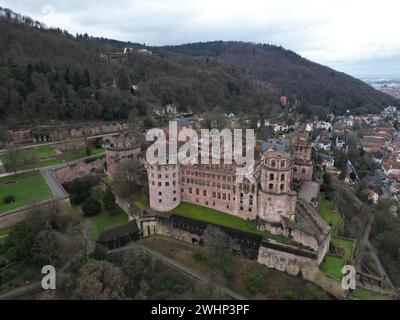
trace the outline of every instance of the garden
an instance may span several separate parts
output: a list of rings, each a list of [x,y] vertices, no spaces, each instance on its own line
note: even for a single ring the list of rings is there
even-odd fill
[[[32,172],[23,174],[0,178],[0,213],[19,208],[36,203],[52,198],[52,193],[40,172]]]

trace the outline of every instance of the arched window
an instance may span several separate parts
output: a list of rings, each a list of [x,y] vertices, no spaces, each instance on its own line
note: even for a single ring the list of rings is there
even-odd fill
[[[273,188],[273,184],[269,184],[269,190],[272,190]]]
[[[274,174],[270,174],[269,180],[272,181],[274,181]]]
[[[285,175],[283,173],[281,176],[281,181],[285,181]]]
[[[285,166],[285,162],[283,159],[281,162],[281,168],[284,168]]]
[[[281,184],[280,189],[282,192],[284,189],[285,185],[283,184]]]
[[[294,168],[294,173],[297,173],[297,167]]]
[[[273,160],[271,162],[271,167],[275,167],[276,166],[276,162],[277,161]]]

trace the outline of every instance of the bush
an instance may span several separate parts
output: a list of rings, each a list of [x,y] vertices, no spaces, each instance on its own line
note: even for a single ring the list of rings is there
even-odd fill
[[[233,270],[231,268],[227,267],[226,266],[223,270],[223,274],[226,280],[230,280],[231,281],[235,278],[235,274]]]
[[[90,217],[95,216],[101,213],[102,207],[100,202],[96,199],[92,197],[91,197],[86,200],[85,201],[82,206],[82,210],[85,215],[85,216]]]
[[[31,268],[28,268],[23,272],[22,277],[24,281],[32,281],[37,277],[39,273],[35,270]]]
[[[206,260],[206,258],[202,252],[198,251],[197,251],[193,253],[192,258],[197,262],[205,262]]]
[[[72,205],[78,205],[82,203],[87,199],[90,197],[90,184],[86,180],[79,178],[71,182],[64,185],[65,190],[70,194],[70,200]]]
[[[297,299],[297,295],[295,293],[291,291],[288,291],[284,294],[283,299],[286,300],[295,300]]]
[[[103,245],[97,244],[94,250],[91,255],[91,259],[92,258],[96,260],[105,260],[107,256],[107,250]]]
[[[11,195],[6,195],[8,196],[5,196],[3,200],[4,204],[10,204],[15,202],[16,200],[15,196]]]
[[[248,278],[247,285],[246,287],[249,293],[255,295],[253,294],[261,293],[263,290],[264,284],[264,280],[262,276],[258,275],[255,275]]]

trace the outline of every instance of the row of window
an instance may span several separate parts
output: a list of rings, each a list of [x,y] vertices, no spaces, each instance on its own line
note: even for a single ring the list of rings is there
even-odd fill
[[[236,177],[234,176],[228,176],[215,174],[203,172],[201,171],[185,170],[184,173],[185,175],[198,176],[198,177],[211,178],[218,180],[226,181],[231,182],[236,182]]]
[[[175,180],[171,182],[170,181],[164,182],[159,182],[157,183],[158,187],[164,187],[162,186],[168,187],[173,186],[174,188],[177,184],[177,183]],[[152,181],[150,182],[152,186],[155,186],[155,181]]]
[[[170,178],[170,174],[164,174],[166,175],[158,174],[157,173],[157,178],[159,179],[166,178],[164,179],[168,179]],[[176,173],[172,173],[172,178],[176,178]],[[154,178],[155,176],[155,174],[153,173],[151,173],[151,177]]]

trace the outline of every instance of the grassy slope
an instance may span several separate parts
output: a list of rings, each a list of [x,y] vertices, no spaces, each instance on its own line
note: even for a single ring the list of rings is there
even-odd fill
[[[32,173],[15,176],[0,178],[0,212],[4,212],[10,210],[18,208],[38,202],[48,199],[52,198],[52,193],[50,189],[43,178],[39,171]],[[3,198],[8,195],[14,195],[16,199],[16,202],[12,204],[3,204]],[[15,181],[18,183],[4,186],[6,185],[3,184],[10,181]]]
[[[128,217],[126,213],[122,209],[118,208],[116,215],[111,215],[105,210],[103,205],[102,211],[99,215],[90,218],[89,236],[91,240],[95,241],[102,231],[124,223],[128,222]],[[105,193],[99,190],[96,190],[92,195],[102,203],[102,199],[104,194]]]
[[[318,210],[318,212],[325,222],[329,224],[333,229],[340,223],[341,219],[340,213],[338,211],[334,206],[333,201],[326,199],[324,193],[321,192],[319,205]]]
[[[170,238],[161,236],[155,236],[140,241],[140,243],[162,254],[175,260],[204,275],[209,275],[211,279],[222,283],[229,288],[250,299],[271,300],[284,299],[285,295],[289,292],[293,293],[297,299],[329,299],[328,295],[312,283],[306,281],[298,277],[294,277],[282,272],[270,269],[252,260],[242,258],[234,257],[229,267],[232,271],[234,275],[233,279],[227,280],[222,276],[216,273],[216,268],[211,267],[204,261],[200,262],[194,258],[194,254],[200,252],[205,252],[202,247]],[[249,281],[253,278],[258,278],[260,282],[260,289],[258,293],[249,292],[248,287]]]
[[[335,237],[332,237],[331,242],[333,245],[344,250],[344,254],[343,257],[339,257],[327,256],[324,261],[320,266],[320,270],[330,276],[337,279],[341,279],[342,277],[341,269],[345,265],[346,261],[352,259],[352,253],[354,242],[352,241],[339,238]],[[326,199],[324,193],[321,193],[320,197],[320,201],[318,209],[319,213],[325,222],[332,226],[334,230],[341,220],[341,216],[339,212],[335,207],[333,201]]]

